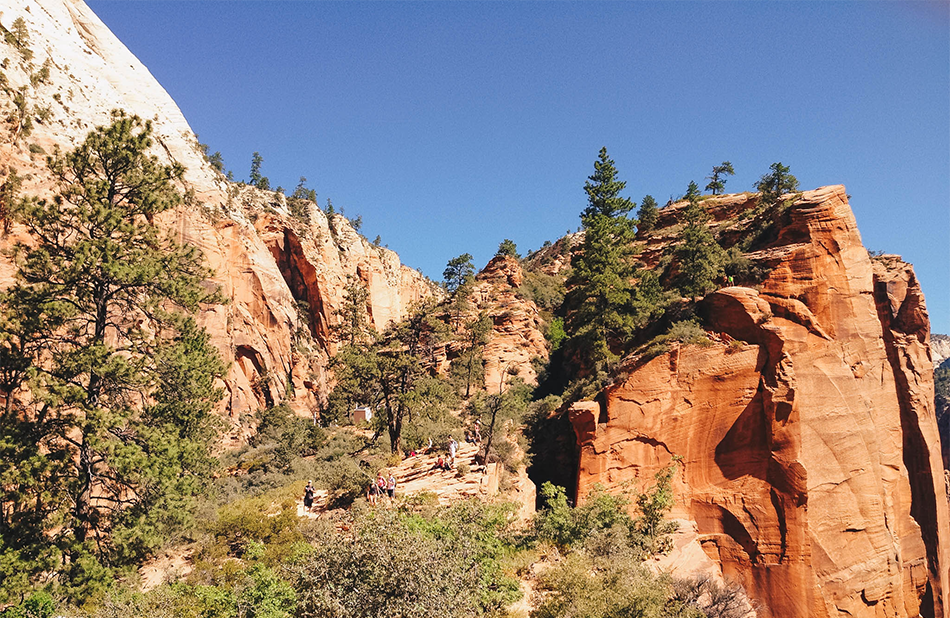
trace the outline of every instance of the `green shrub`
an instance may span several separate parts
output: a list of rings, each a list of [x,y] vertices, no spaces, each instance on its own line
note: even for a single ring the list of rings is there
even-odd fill
[[[0,618],[50,618],[55,610],[55,605],[53,599],[50,594],[44,591],[38,591],[33,593],[18,605],[10,606],[0,612]]]
[[[348,535],[341,534],[332,529],[325,529],[325,538],[316,544],[314,553],[298,562],[292,570],[294,586],[299,592],[297,611],[300,616],[333,616],[339,618],[398,616],[406,618],[429,618],[433,616],[470,616],[496,614],[519,596],[517,581],[507,575],[502,562],[515,549],[503,533],[508,524],[511,510],[470,501],[445,509],[432,509],[421,513],[372,509],[356,511]]]
[[[668,332],[669,341],[677,341],[686,344],[705,346],[712,345],[706,333],[699,324],[693,321],[681,321],[673,324]]]
[[[555,311],[561,304],[565,294],[565,278],[562,274],[554,275],[549,275],[539,271],[526,271],[522,283],[518,289],[518,295],[525,299],[533,301],[542,311]]]

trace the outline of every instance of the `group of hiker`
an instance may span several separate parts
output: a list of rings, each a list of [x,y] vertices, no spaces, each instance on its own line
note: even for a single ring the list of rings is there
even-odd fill
[[[380,496],[388,496],[390,503],[395,499],[396,478],[390,470],[388,478],[384,478],[383,472],[381,470],[374,481],[371,481],[367,490],[367,498],[370,504],[374,505],[378,504]]]
[[[367,500],[373,505],[377,505],[381,496],[387,496],[391,504],[395,497],[395,489],[398,481],[390,470],[387,478],[381,470],[375,479],[370,481],[366,493]],[[447,457],[441,453],[431,470],[451,471],[455,466],[455,460],[460,444],[450,435],[447,445]],[[471,430],[465,430],[465,442],[477,445],[481,443],[481,422],[476,419]],[[308,481],[304,494],[304,505],[307,511],[311,511],[314,503],[315,490],[312,481]],[[430,436],[426,448],[419,453],[414,450],[409,452],[409,457],[413,457],[419,454],[430,454],[433,450],[433,442]]]

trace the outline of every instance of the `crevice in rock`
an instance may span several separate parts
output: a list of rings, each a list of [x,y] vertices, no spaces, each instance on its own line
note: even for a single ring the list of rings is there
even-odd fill
[[[902,360],[906,360],[901,339],[920,336],[916,331],[920,325],[914,320],[906,319],[907,313],[905,304],[913,299],[905,299],[896,313],[892,313],[886,283],[875,275],[874,283],[876,306],[881,325],[886,354],[896,383],[903,443],[903,459],[908,475],[911,491],[911,517],[918,523],[927,554],[928,580],[927,592],[921,600],[920,614],[939,618],[944,614],[935,599],[943,595],[934,594],[934,587],[939,588],[940,577],[938,524],[934,476],[929,460],[930,450],[919,423],[918,413],[910,394],[911,388]],[[929,592],[930,602],[925,602]],[[912,368],[912,360],[907,362]]]
[[[311,335],[324,349],[329,338],[330,326],[323,299],[317,281],[316,270],[306,257],[297,234],[291,228],[285,228],[280,242],[267,242],[268,246],[276,262],[281,274],[293,297],[299,303],[306,303],[309,328]]]

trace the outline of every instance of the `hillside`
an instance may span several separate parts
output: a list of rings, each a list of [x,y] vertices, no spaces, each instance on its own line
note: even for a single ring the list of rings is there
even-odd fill
[[[284,400],[302,415],[313,415],[328,392],[326,363],[336,346],[330,334],[349,277],[361,281],[369,291],[367,310],[377,329],[403,318],[411,305],[438,292],[423,275],[401,264],[397,253],[366,241],[342,215],[328,216],[313,203],[302,205],[292,214],[285,196],[228,181],[208,161],[178,107],[142,65],[81,1],[34,0],[0,4],[3,25],[9,28],[16,17],[23,17],[29,36],[30,60],[8,42],[0,42],[8,61],[2,71],[6,81],[0,100],[3,117],[30,123],[30,130],[17,132],[20,122],[8,122],[3,129],[11,136],[0,143],[4,175],[13,170],[22,180],[20,194],[47,195],[52,185],[44,154],[78,145],[92,127],[109,123],[111,109],[121,109],[151,121],[157,142],[154,152],[163,161],[180,163],[186,170],[182,189],[193,196],[185,206],[163,215],[159,223],[181,242],[197,245],[214,273],[211,283],[220,286],[227,303],[204,310],[198,319],[230,368],[223,384],[228,393],[219,410],[235,427],[234,440],[242,440],[241,416]],[[11,281],[12,264],[6,259],[0,260],[0,284]],[[7,248],[20,237],[17,226],[2,241]],[[301,323],[309,333],[300,334]]]

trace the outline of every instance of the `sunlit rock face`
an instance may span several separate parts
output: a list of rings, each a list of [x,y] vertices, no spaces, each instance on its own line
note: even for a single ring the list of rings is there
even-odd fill
[[[759,290],[739,287],[722,288],[703,299],[699,308],[713,345],[677,347],[651,359],[628,358],[620,377],[602,393],[602,404],[577,404],[570,414],[579,444],[578,496],[581,501],[597,482],[613,489],[649,483],[658,470],[677,460],[674,517],[694,522],[704,551],[759,604],[759,616],[945,616],[948,591],[948,505],[935,416],[928,315],[913,269],[894,255],[871,260],[862,244],[843,186],[833,186],[803,193],[791,208],[791,221],[771,248],[755,257],[774,266]]]
[[[49,110],[36,118],[28,135],[6,122],[0,129],[0,162],[3,174],[12,169],[25,178],[21,192],[47,196],[54,187],[43,154],[76,147],[94,127],[109,124],[111,111],[118,108],[153,123],[153,153],[166,163],[179,162],[186,169],[181,189],[189,195],[184,205],[161,216],[158,223],[180,241],[199,246],[214,274],[206,284],[219,286],[227,303],[203,308],[199,320],[230,367],[221,385],[226,391],[219,411],[234,422],[233,440],[242,438],[241,416],[278,402],[287,402],[300,414],[312,414],[328,390],[326,360],[335,347],[332,331],[349,277],[362,281],[370,292],[366,309],[377,329],[405,316],[412,304],[439,292],[421,274],[401,264],[396,253],[365,241],[343,216],[328,217],[311,204],[305,216],[292,217],[284,196],[229,182],[207,162],[184,116],[164,89],[84,3],[73,0],[0,0],[0,21],[8,30],[22,16],[29,32],[31,60],[0,39],[3,56],[10,60],[3,71],[11,88],[0,96],[0,116],[7,117],[15,110],[14,94],[22,89],[31,109]],[[15,269],[6,258],[0,258],[0,285],[9,285]],[[26,236],[16,226],[0,243],[6,247]],[[50,74],[44,81],[31,80],[45,64]]]

